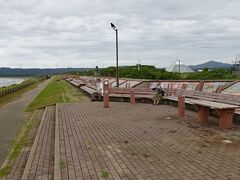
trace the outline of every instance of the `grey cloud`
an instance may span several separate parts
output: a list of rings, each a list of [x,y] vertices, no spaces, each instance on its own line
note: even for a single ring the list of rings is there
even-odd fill
[[[226,62],[231,62],[234,57],[240,50],[240,17],[238,12],[240,7],[240,2],[236,0],[229,1],[225,0],[194,1],[190,0],[124,0],[120,1],[106,0],[92,0],[88,1],[80,0],[24,0],[20,1],[14,0],[0,0],[0,66],[8,66],[15,67],[20,65],[24,67],[64,67],[68,66],[75,67],[106,66],[115,64],[115,35],[110,26],[110,22],[114,22],[119,30],[119,40],[120,64],[135,64],[139,60],[144,64],[151,64],[161,67],[168,65],[177,58],[181,58],[186,64],[195,64],[210,60],[220,60]]]

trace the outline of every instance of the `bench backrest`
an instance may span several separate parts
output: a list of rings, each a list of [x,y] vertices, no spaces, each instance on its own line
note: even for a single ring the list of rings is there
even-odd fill
[[[97,87],[91,84],[87,84],[86,86],[94,90],[97,90]]]
[[[156,91],[154,91],[150,88],[110,88],[109,91],[109,93],[122,94],[130,94],[133,90],[134,94],[141,95],[150,95],[154,96],[156,93]],[[171,96],[173,94],[174,90],[173,89],[171,90],[166,90],[168,89],[164,90],[164,95],[167,96]]]
[[[110,88],[109,91],[109,93],[124,94],[130,94],[132,91],[136,94],[153,94],[151,95],[156,94],[151,90],[153,89],[145,88]]]

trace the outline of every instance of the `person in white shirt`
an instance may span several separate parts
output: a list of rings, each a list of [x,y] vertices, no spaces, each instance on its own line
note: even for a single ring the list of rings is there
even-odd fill
[[[96,86],[97,92],[97,98],[100,102],[102,100],[103,92],[103,83],[100,78],[99,80],[98,78]]]

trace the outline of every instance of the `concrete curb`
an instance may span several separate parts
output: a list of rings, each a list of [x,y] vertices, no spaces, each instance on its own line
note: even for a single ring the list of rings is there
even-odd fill
[[[43,124],[45,120],[47,110],[47,106],[46,105],[44,112],[42,116],[40,125],[37,132],[35,139],[30,152],[25,168],[23,173],[22,180],[27,180],[29,175],[30,170],[33,160],[36,149],[40,135],[43,125]]]
[[[60,143],[59,136],[60,138],[59,129],[59,125],[58,108],[58,104],[56,104],[55,117],[55,140],[54,157],[54,180],[61,180],[61,176],[60,163]]]

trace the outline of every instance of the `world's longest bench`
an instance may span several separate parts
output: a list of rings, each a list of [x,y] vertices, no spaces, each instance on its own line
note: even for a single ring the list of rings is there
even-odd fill
[[[192,91],[184,89],[176,89],[178,90],[170,89],[165,89],[165,94],[164,98],[168,100],[178,101],[178,96],[184,96],[187,104],[191,104],[196,106],[198,110],[198,114],[200,122],[207,122],[209,114],[209,109],[214,109],[218,111],[219,117],[219,128],[232,128],[233,124],[233,114],[236,109],[240,108],[240,96],[236,95],[223,94],[217,93],[213,93],[197,91]],[[154,92],[149,88],[109,88],[109,97],[124,98],[129,98],[132,103],[131,99],[138,99],[150,99],[154,96]],[[95,86],[90,83],[83,84],[79,87],[85,92],[94,97],[98,93]]]
[[[233,127],[233,115],[235,110],[239,108],[240,108],[240,96],[234,95],[230,95],[218,93],[212,93],[196,91],[192,91],[181,89],[177,89],[175,93],[173,93],[173,96],[169,96],[165,97],[165,99],[173,101],[178,101],[178,97],[180,96],[184,96],[185,97],[185,101],[187,104],[191,104],[196,106],[197,108],[199,121],[202,122],[207,122],[208,120],[209,113],[209,109],[214,109],[218,112],[219,118],[219,128],[224,129],[229,129]]]

